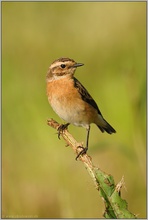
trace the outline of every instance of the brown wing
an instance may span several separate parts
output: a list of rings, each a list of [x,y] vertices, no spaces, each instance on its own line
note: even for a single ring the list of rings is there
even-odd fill
[[[101,115],[103,120],[104,120],[105,124],[104,126],[97,125],[102,132],[106,131],[106,132],[110,134],[115,133],[116,133],[115,129],[104,119],[96,103],[91,96],[79,81],[75,78],[74,79],[74,83],[75,89],[76,87],[79,92],[83,100],[89,104],[93,107],[99,112],[97,113]]]
[[[99,113],[102,117],[102,115],[96,103],[89,93],[88,92],[80,82],[74,77],[74,83],[75,89],[76,87],[79,92],[83,100],[89,104],[93,107],[98,111],[98,115]]]

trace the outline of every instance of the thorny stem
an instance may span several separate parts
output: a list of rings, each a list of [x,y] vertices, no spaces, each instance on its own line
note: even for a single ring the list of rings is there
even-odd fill
[[[121,194],[120,193],[121,189],[124,184],[124,179],[122,176],[122,180],[116,185],[115,186],[114,180],[112,176],[106,173],[99,168],[98,168],[93,165],[91,157],[86,153],[86,154],[81,155],[77,158],[83,163],[85,167],[89,173],[94,183],[96,188],[99,192],[100,196],[103,200],[105,205],[105,210],[103,216],[106,218],[120,218],[118,219],[127,218],[137,218],[136,215],[131,213],[127,208],[127,202],[121,198]],[[77,155],[79,154],[82,149],[81,150],[80,146],[84,147],[82,143],[78,143],[68,131],[67,128],[61,132],[60,133],[60,137],[61,135],[66,142],[68,144],[66,145],[71,147]],[[48,121],[47,119],[47,124],[58,131],[58,129],[61,125],[53,119],[49,119]]]

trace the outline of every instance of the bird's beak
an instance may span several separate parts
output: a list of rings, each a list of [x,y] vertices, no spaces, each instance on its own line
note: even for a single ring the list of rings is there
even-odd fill
[[[81,63],[77,63],[73,65],[74,68],[79,67],[85,65]]]

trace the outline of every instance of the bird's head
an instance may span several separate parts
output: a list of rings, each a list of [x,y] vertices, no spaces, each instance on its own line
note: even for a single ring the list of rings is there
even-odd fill
[[[48,81],[56,79],[60,79],[62,77],[68,76],[72,77],[73,76],[76,69],[76,68],[81,66],[85,64],[75,62],[73,59],[67,58],[60,58],[56,60],[50,65],[50,66],[47,73],[47,79]]]

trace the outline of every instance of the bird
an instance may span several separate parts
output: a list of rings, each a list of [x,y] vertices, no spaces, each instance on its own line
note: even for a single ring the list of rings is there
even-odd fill
[[[85,128],[87,132],[86,143],[86,147],[78,146],[82,149],[77,156],[76,161],[80,155],[86,154],[88,149],[90,129],[90,124],[95,123],[101,132],[106,132],[109,134],[116,133],[116,131],[104,118],[96,103],[85,87],[81,84],[79,80],[74,77],[75,72],[77,68],[82,66],[85,64],[76,62],[72,59],[63,57],[52,62],[48,69],[46,77],[46,86],[48,101],[51,106],[57,115],[67,123],[60,125],[58,131],[59,131],[58,136],[59,137],[61,132],[65,129],[71,124]]]

